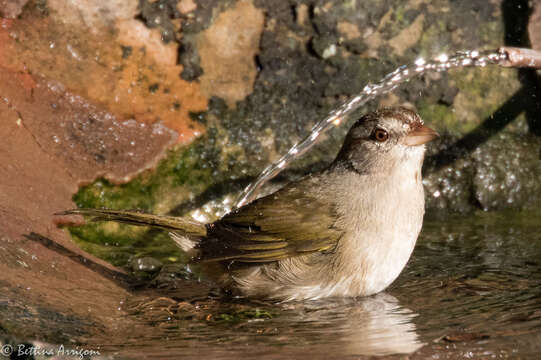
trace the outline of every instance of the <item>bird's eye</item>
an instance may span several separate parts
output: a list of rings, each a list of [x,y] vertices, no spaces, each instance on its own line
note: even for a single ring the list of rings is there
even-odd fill
[[[383,142],[387,140],[389,136],[387,131],[383,129],[379,128],[376,128],[373,133],[373,137],[376,141],[381,142]]]

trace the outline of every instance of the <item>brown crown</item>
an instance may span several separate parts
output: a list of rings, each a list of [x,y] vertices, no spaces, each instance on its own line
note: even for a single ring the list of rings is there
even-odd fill
[[[421,127],[424,123],[420,116],[414,111],[404,107],[392,107],[390,108],[383,108],[378,110],[371,114],[373,116],[376,118],[387,117],[392,117],[397,119],[401,121],[405,124],[409,125],[411,131],[412,130]]]

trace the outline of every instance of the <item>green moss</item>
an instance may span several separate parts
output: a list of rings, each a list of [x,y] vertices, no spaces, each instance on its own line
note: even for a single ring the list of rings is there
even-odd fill
[[[463,69],[450,72],[450,78],[456,85],[459,90],[459,94],[455,99],[454,106],[461,121],[466,123],[464,126],[465,131],[471,129],[478,125],[486,119],[492,116],[497,109],[520,88],[520,83],[518,80],[516,70],[504,69],[494,66],[488,66],[484,68]]]
[[[400,34],[404,30],[410,26],[420,13],[418,9],[417,9],[406,2],[402,2],[400,3],[396,2],[391,5],[392,11],[390,15],[390,18],[382,17],[378,26],[383,28],[381,30],[383,37],[383,39],[388,40]]]
[[[70,228],[70,232],[73,238],[82,249],[119,267],[127,267],[132,258],[151,256],[165,263],[180,261],[187,261],[187,258],[170,239],[166,232],[153,230],[145,227],[138,227],[113,223],[94,223],[83,226]]]
[[[489,22],[480,23],[478,27],[478,35],[485,47],[488,48],[492,47],[496,48],[502,45],[502,38],[504,37],[503,28],[500,21],[493,21]]]
[[[136,209],[157,213],[166,213],[180,203],[200,194],[221,179],[226,173],[215,170],[221,153],[213,150],[213,147],[208,145],[210,139],[206,135],[188,147],[170,151],[167,157],[159,163],[156,169],[147,171],[126,184],[116,185],[103,178],[83,188],[73,198],[78,207],[91,208]],[[164,232],[150,229],[146,227],[138,227],[113,223],[108,223],[94,223],[83,226],[70,228],[71,235],[83,249],[117,266],[126,266],[132,257],[152,256],[165,263],[178,260],[186,259]]]
[[[397,6],[395,7],[391,17],[392,20],[388,24],[389,33],[387,34],[388,38],[391,38],[399,34],[399,33],[410,25],[409,19],[405,16],[406,10],[406,4],[397,4]]]
[[[238,311],[234,311],[225,313],[221,313],[214,317],[215,321],[220,322],[235,323],[255,319],[270,319],[275,317],[269,311],[256,308],[250,309]]]
[[[447,24],[446,19],[442,18],[434,22],[427,28],[425,28],[418,43],[415,50],[419,52],[419,55],[425,58],[431,58],[440,53],[450,53],[451,47],[451,34],[446,30]]]
[[[206,143],[208,137],[203,137],[189,147],[171,151],[165,159],[161,161],[155,170],[147,171],[128,183],[119,185],[113,184],[105,179],[101,179],[83,188],[73,197],[78,207],[133,209],[140,209],[148,211],[157,211],[157,205],[163,204],[163,196],[170,196],[177,191],[184,194],[201,192],[220,179],[215,170],[220,152],[208,147]]]
[[[516,71],[504,69],[494,66],[488,66],[483,68],[458,69],[449,72],[448,86],[455,87],[459,90],[451,106],[440,103],[435,99],[428,97],[421,98],[416,104],[420,114],[429,123],[435,124],[437,128],[442,129],[455,135],[460,135],[470,132],[492,116],[508,98],[519,89],[520,84],[516,76]],[[524,126],[509,126],[506,131],[524,131]]]

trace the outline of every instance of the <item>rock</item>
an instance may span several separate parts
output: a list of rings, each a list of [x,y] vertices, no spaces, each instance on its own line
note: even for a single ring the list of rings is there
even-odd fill
[[[203,91],[208,97],[217,96],[225,100],[229,106],[234,106],[235,102],[243,100],[252,92],[257,70],[255,57],[259,49],[259,45],[264,19],[263,12],[255,7],[250,0],[240,0],[232,7],[223,12],[215,19],[210,27],[198,35],[197,44],[198,52],[201,60],[200,64],[204,74],[199,78]]]
[[[530,17],[528,25],[528,31],[529,39],[531,43],[531,49],[541,50],[541,1],[537,0],[532,2],[533,11]],[[541,87],[541,71],[537,70],[538,79],[538,83]]]
[[[429,152],[424,169],[425,177],[423,182],[425,186],[427,214],[453,212],[467,213],[477,209],[488,210],[499,210],[507,208],[532,208],[537,206],[541,201],[539,194],[539,185],[537,180],[541,174],[541,162],[539,158],[539,151],[541,147],[541,139],[535,136],[521,134],[503,133],[495,135],[493,139],[482,144],[473,151],[469,151],[464,147],[457,147],[457,138],[445,137],[437,144],[436,149]]]
[[[536,207],[541,201],[541,195],[539,187],[539,180],[541,176],[541,140],[537,137],[503,133],[497,135],[495,139],[478,148],[473,154],[474,166],[473,190],[475,198],[483,210],[494,210],[510,208]]]
[[[154,166],[163,155],[166,148],[176,141],[177,134],[160,124],[148,125],[138,123],[133,119],[119,118],[110,113],[65,89],[61,83],[10,72],[0,66],[0,90],[5,108],[5,114],[12,114],[17,131],[14,136],[28,132],[41,151],[67,170],[75,184],[93,181],[99,175],[117,183],[128,181],[143,170]],[[22,156],[32,157],[32,153],[27,153],[16,147],[8,151],[21,156],[20,163],[29,163]],[[10,178],[23,176],[12,174]],[[11,161],[7,157],[4,162]]]
[[[60,84],[74,94],[102,105],[115,115],[149,125],[160,123],[178,132],[177,142],[187,144],[205,131],[204,127],[191,119],[190,113],[206,110],[208,98],[200,92],[200,85],[182,80],[179,76],[183,67],[177,64],[178,43],[165,44],[161,40],[159,32],[155,29],[149,29],[139,21],[133,20],[133,16],[125,18],[132,10],[122,17],[114,14],[128,5],[120,1],[114,9],[96,7],[80,9],[93,19],[103,10],[112,10],[100,20],[100,26],[88,28],[78,20],[76,24],[83,27],[75,30],[69,16],[59,21],[57,12],[49,16],[40,16],[37,9],[30,6],[17,20],[3,21],[0,27],[0,65],[14,71],[35,74]],[[64,11],[72,15],[79,10],[71,8],[78,2],[64,4],[70,8],[56,7],[56,11]],[[116,16],[114,22],[109,16]]]
[[[0,17],[9,19],[13,19],[20,15],[24,6],[25,6],[28,0],[0,0]]]

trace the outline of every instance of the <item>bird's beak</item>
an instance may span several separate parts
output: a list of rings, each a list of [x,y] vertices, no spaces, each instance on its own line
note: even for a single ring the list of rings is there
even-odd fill
[[[416,128],[411,131],[404,139],[404,144],[410,146],[416,146],[424,144],[430,141],[439,136],[439,134],[434,130],[426,126],[422,125],[422,126]]]

